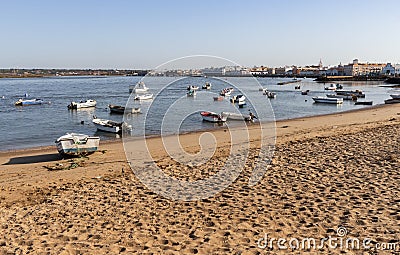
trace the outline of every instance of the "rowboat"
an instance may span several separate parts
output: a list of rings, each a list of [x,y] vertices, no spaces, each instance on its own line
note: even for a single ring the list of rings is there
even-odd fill
[[[231,102],[233,103],[237,103],[244,102],[246,98],[244,95],[238,94],[240,95],[236,95],[231,98]]]
[[[83,134],[72,133],[68,133],[60,137],[55,141],[57,149],[60,154],[64,156],[75,156],[86,155],[94,152],[98,150],[100,138],[95,136],[90,136]]]
[[[340,84],[330,84],[330,86],[326,87],[325,86],[325,90],[330,90],[335,91],[339,89],[341,89],[344,87]]]
[[[314,103],[319,103],[336,104],[341,104],[343,103],[343,99],[341,98],[336,98],[320,97],[313,97],[312,99],[316,102]]]
[[[153,94],[145,94],[143,95],[136,95],[134,98],[134,100],[148,100],[153,99]]]
[[[336,90],[336,94],[339,95],[353,96],[354,95],[358,97],[363,98],[365,97],[365,94],[360,90],[353,90],[355,91],[349,90],[351,91],[347,90]]]
[[[230,96],[234,89],[232,88],[226,88],[222,90],[221,89],[220,95],[222,96],[226,96],[226,97]]]
[[[110,113],[123,114],[126,112],[127,113],[140,113],[141,111],[141,109],[139,107],[135,108],[127,108],[123,106],[109,104]]]
[[[224,99],[224,97],[222,96],[216,96],[218,97],[213,97],[214,101],[223,101]]]
[[[115,122],[111,120],[96,118],[95,117],[92,121],[98,130],[106,132],[115,133],[122,133],[122,128],[124,124],[124,122]]]
[[[238,103],[238,107],[240,108],[244,108],[245,104],[246,106],[246,101],[242,101]]]
[[[400,99],[396,99],[392,98],[393,99],[388,99],[384,101],[386,105],[387,104],[391,104],[400,103]]]
[[[205,111],[200,113],[204,121],[213,122],[215,123],[220,122],[225,122],[227,119],[227,115],[219,114],[218,114],[214,112],[209,112]]]
[[[43,104],[43,100],[41,99],[20,99],[14,103],[16,104],[14,105],[19,106],[36,105],[38,105]]]
[[[75,109],[86,108],[95,107],[97,102],[94,100],[89,99],[89,100],[77,102],[72,102],[68,105],[68,109]]]
[[[330,94],[325,95],[329,98],[342,98],[344,100],[350,100],[357,101],[357,96],[353,95],[346,95]]]
[[[148,86],[147,88],[144,82],[140,82],[135,85],[131,85],[129,88],[129,93],[133,93],[131,92],[138,93],[145,93],[149,90]]]
[[[227,116],[227,120],[231,120],[246,121],[253,121],[254,118],[256,118],[251,112],[248,114],[244,114],[229,112],[222,112],[221,115],[223,115]]]

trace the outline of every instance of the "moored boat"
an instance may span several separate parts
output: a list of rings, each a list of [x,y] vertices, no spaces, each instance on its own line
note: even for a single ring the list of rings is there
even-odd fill
[[[336,104],[341,104],[343,103],[343,99],[341,98],[336,98],[320,97],[313,97],[312,99],[316,102],[314,103],[319,103]]]
[[[350,100],[357,101],[357,99],[358,97],[354,95],[346,95],[330,94],[325,95],[329,98],[342,98],[344,100]]]
[[[115,133],[122,133],[122,129],[124,124],[124,122],[116,122],[111,120],[96,118],[95,117],[92,121],[98,130],[106,132]]]
[[[89,100],[77,102],[72,102],[68,105],[68,109],[75,109],[86,108],[95,107],[97,103],[95,100],[93,100],[89,99]]]
[[[336,94],[339,95],[352,96],[354,95],[360,98],[364,98],[365,96],[365,94],[360,90],[353,90],[355,91],[349,90],[336,90]]]
[[[194,91],[199,89],[199,87],[198,86],[190,85],[187,87],[187,90],[190,90],[188,91],[193,90]]]
[[[220,95],[222,96],[226,96],[226,97],[230,96],[234,89],[232,88],[226,88],[222,90],[221,89]]]
[[[75,156],[86,155],[94,152],[98,150],[100,138],[95,136],[90,136],[83,134],[72,133],[68,133],[60,137],[55,141],[57,149],[60,154],[64,156]]]
[[[391,99],[400,99],[400,94],[392,94],[389,96],[393,98]]]
[[[304,90],[306,91],[301,91],[301,95],[308,95],[309,91],[310,90]]]
[[[138,107],[134,108],[127,108],[123,106],[109,104],[110,113],[123,114],[126,112],[127,113],[140,113],[141,111],[142,110]]]
[[[248,121],[253,121],[256,117],[250,112],[249,114],[245,114],[229,112],[222,112],[221,115],[223,115],[227,116],[227,120],[231,120]]]
[[[387,104],[393,104],[400,103],[400,99],[396,99],[392,98],[393,99],[388,99],[384,101],[386,105]]]
[[[41,99],[20,99],[14,103],[16,104],[14,105],[19,106],[36,105],[38,105],[43,104],[43,100]]]
[[[190,97],[195,97],[196,95],[196,90],[190,90],[187,92],[187,96]]]
[[[213,122],[215,123],[220,122],[225,122],[227,120],[227,116],[222,114],[218,114],[214,112],[209,112],[205,111],[200,113],[204,121]]]
[[[276,98],[276,93],[268,91],[266,94],[267,97],[271,99]]]
[[[354,103],[356,104],[354,105],[372,105],[373,103],[373,101],[359,101]]]
[[[136,95],[134,98],[134,100],[148,100],[153,99],[153,94],[145,94],[143,95]]]
[[[138,93],[146,93],[149,89],[142,80],[141,82],[140,82],[135,85],[131,85],[129,88],[129,93],[133,93],[131,92]]]
[[[236,95],[231,98],[231,102],[233,103],[237,103],[244,102],[246,98],[244,95],[238,94],[240,95]]]
[[[330,90],[335,91],[337,89],[336,85],[332,84],[328,85],[330,86],[323,88],[326,90]]]
[[[213,97],[214,101],[223,101],[224,100],[224,96],[216,96],[218,97]]]
[[[205,85],[202,86],[202,89],[210,90],[212,85],[210,84],[212,83],[206,82]]]

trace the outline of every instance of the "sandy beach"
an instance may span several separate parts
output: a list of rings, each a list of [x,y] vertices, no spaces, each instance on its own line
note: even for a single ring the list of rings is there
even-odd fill
[[[378,250],[377,244],[397,243],[397,253],[400,248],[400,161],[399,156],[400,104],[380,106],[350,112],[280,121],[276,123],[276,148],[272,162],[261,181],[252,187],[247,183],[257,156],[259,134],[257,124],[250,127],[251,141],[250,152],[242,173],[228,188],[210,198],[186,202],[169,200],[148,189],[130,170],[121,141],[102,143],[99,151],[85,158],[75,159],[61,159],[54,146],[16,151],[0,152],[0,231],[0,254],[209,254],[342,254],[395,254],[394,250]],[[226,149],[231,140],[223,128],[211,132],[217,139],[217,148],[210,161],[197,168],[183,167],[170,159],[160,145],[160,138],[152,138],[149,142],[152,155],[159,166],[169,175],[192,181],[214,173],[216,166],[222,165],[230,152]],[[275,241],[272,248],[264,244],[265,238],[290,239],[338,237],[337,228],[345,229],[345,237],[371,240],[369,249],[344,249],[324,247],[320,249],[280,249]],[[199,150],[198,140],[201,133],[182,134],[180,139],[185,151],[193,153]]]

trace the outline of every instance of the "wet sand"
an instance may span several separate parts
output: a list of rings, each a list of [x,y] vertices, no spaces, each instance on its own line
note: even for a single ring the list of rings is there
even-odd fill
[[[100,151],[86,158],[62,160],[54,147],[42,148],[0,153],[0,254],[116,254],[120,253],[129,254],[249,254],[304,253],[337,254],[341,253],[362,254],[367,251],[331,249],[325,248],[318,250],[279,250],[275,242],[273,249],[258,247],[257,241],[268,233],[268,238],[322,238],[336,235],[337,227],[346,227],[348,238],[370,238],[374,242],[399,242],[400,230],[400,161],[399,157],[400,105],[391,105],[344,113],[282,121],[276,123],[277,141],[275,153],[271,164],[262,180],[254,186],[248,186],[248,180],[257,157],[259,132],[256,124],[250,128],[252,144],[244,169],[235,182],[223,191],[210,198],[185,202],[166,199],[144,186],[132,172],[127,162],[122,142],[103,143]],[[216,173],[215,169],[224,163],[229,152],[230,137],[224,129],[213,132],[219,145],[210,161],[198,167],[185,167],[167,158],[158,138],[152,138],[149,142],[155,161],[169,175],[191,181]],[[186,151],[193,153],[199,150],[198,140],[200,133],[190,133],[180,137]],[[61,169],[49,171],[48,168]]]

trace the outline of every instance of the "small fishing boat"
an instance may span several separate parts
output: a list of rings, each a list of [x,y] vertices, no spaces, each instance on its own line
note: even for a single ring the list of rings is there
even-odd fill
[[[400,99],[396,99],[392,98],[393,99],[388,99],[384,101],[386,105],[387,104],[393,104],[400,103]]]
[[[309,90],[304,90],[306,91],[301,91],[301,95],[309,95],[307,94],[311,91]]]
[[[240,108],[244,108],[245,104],[246,106],[246,101],[242,101],[238,103],[238,107]]]
[[[123,114],[126,112],[127,113],[140,113],[141,111],[142,110],[138,107],[134,108],[127,108],[123,106],[109,104],[110,113]]]
[[[300,90],[301,88],[301,86],[299,85],[297,86],[295,86],[295,90]]]
[[[354,103],[356,104],[354,105],[372,105],[373,103],[373,101],[359,101]]]
[[[131,92],[138,93],[146,93],[149,89],[150,88],[146,87],[145,83],[141,81],[142,82],[140,82],[135,85],[133,85],[129,86],[129,93],[133,93]]]
[[[123,126],[128,127],[124,122],[116,122],[111,120],[96,118],[95,117],[92,121],[98,130],[101,131],[113,133],[122,133],[122,130]]]
[[[210,90],[212,85],[210,84],[212,83],[206,82],[205,85],[202,86],[202,89]]]
[[[341,104],[343,103],[343,99],[341,98],[336,98],[320,97],[313,97],[312,99],[316,102],[314,103],[318,103],[335,104]]]
[[[335,91],[337,88],[335,84],[330,84],[330,86],[323,88],[326,90],[330,90]]]
[[[325,95],[329,98],[342,98],[344,100],[350,100],[357,101],[358,97],[354,95],[346,95],[330,94]]]
[[[227,97],[231,95],[231,93],[235,90],[232,88],[226,88],[222,90],[221,90],[220,94],[221,96],[225,96]]]
[[[191,91],[189,90],[194,90],[194,91],[199,89],[199,87],[198,86],[190,85],[187,87],[187,90]]]
[[[98,150],[100,138],[95,136],[90,136],[83,134],[72,133],[68,133],[60,137],[55,141],[57,149],[60,154],[64,156],[77,156],[86,155],[94,152]]]
[[[354,95],[360,98],[364,98],[365,96],[365,94],[360,90],[336,90],[336,94],[339,95],[352,96]]]
[[[190,97],[195,97],[196,95],[196,90],[190,90],[187,92],[187,96]]]
[[[224,96],[216,96],[218,97],[213,97],[214,101],[223,101],[224,100]]]
[[[16,104],[14,105],[19,106],[36,105],[38,105],[43,104],[43,100],[41,99],[20,99],[14,103]]]
[[[145,94],[143,95],[136,95],[134,98],[134,100],[148,100],[153,99],[153,94]]]
[[[75,109],[86,108],[95,107],[97,103],[95,100],[93,100],[89,99],[89,100],[77,102],[72,102],[68,105],[68,109]]]
[[[240,95],[236,95],[231,98],[231,102],[234,103],[239,103],[245,101],[246,97],[244,95],[238,94]]]
[[[214,112],[209,112],[205,111],[200,113],[204,121],[212,122],[216,123],[221,122],[225,122],[227,119],[227,115],[218,114]]]
[[[221,112],[221,115],[223,115],[227,116],[227,120],[231,120],[248,121],[252,121],[256,118],[251,112],[248,114],[244,114],[229,112]]]
[[[391,94],[390,97],[391,95],[392,99],[400,99],[400,94]]]

